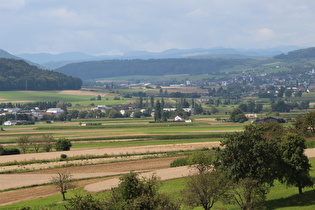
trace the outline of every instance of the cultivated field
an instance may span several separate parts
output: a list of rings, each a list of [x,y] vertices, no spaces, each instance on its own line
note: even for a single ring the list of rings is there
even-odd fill
[[[176,123],[172,122],[162,123],[149,123],[154,119],[150,118],[134,119],[130,118],[112,119],[105,118],[101,119],[77,119],[70,122],[56,122],[49,124],[41,122],[34,125],[7,127],[2,126],[5,131],[0,131],[0,144],[7,148],[17,147],[16,138],[23,136],[33,136],[52,135],[55,139],[66,138],[72,141],[71,151],[53,152],[45,153],[41,149],[40,153],[35,153],[33,147],[29,148],[27,154],[4,156],[0,156],[0,209],[12,209],[26,205],[35,206],[39,209],[48,206],[54,209],[60,209],[58,191],[48,184],[50,179],[59,172],[72,173],[77,189],[69,193],[70,197],[75,193],[104,191],[117,183],[117,176],[132,171],[147,173],[155,171],[163,179],[170,179],[181,178],[189,174],[189,168],[185,167],[170,169],[170,163],[176,159],[189,155],[193,150],[207,150],[211,152],[211,148],[220,146],[220,140],[224,139],[226,133],[242,131],[247,122],[243,124],[224,122],[216,119],[228,118],[224,111],[232,109],[232,105],[227,107],[219,107],[221,113],[213,115],[192,116],[194,123]],[[50,91],[46,92],[18,91],[0,92],[1,102],[9,102],[36,101],[45,94],[45,101],[63,101],[72,102],[74,106],[87,109],[91,103],[100,103],[110,105],[121,103],[129,103],[132,99],[113,100],[114,95],[89,91]],[[102,96],[102,101],[91,101],[90,98],[98,95]],[[315,153],[312,148],[305,152],[310,157],[314,157]],[[78,126],[88,122],[101,124],[94,126]],[[61,154],[66,154],[68,158],[64,160],[60,159]],[[183,183],[180,186],[170,188],[183,187]],[[179,180],[173,182],[183,182]],[[36,198],[41,200],[31,200]]]

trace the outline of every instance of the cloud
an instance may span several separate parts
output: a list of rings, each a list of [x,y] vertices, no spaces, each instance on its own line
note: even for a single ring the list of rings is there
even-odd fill
[[[164,0],[139,0],[127,1],[95,0],[91,1],[77,0],[0,0],[0,47],[11,52],[21,52],[40,51],[51,52],[80,51],[103,54],[107,52],[124,52],[134,50],[161,51],[171,48],[208,48],[221,46],[225,47],[246,48],[252,48],[281,45],[287,45],[314,46],[315,27],[314,23],[315,15],[315,1],[277,0],[279,1],[251,0],[174,0],[170,1]]]
[[[45,16],[52,18],[57,18],[66,20],[70,20],[75,19],[79,16],[74,12],[72,12],[64,8],[60,8],[56,9],[45,10],[41,13],[44,17]]]
[[[262,28],[257,31],[257,36],[255,37],[259,40],[268,40],[274,37],[274,31],[268,28]]]
[[[10,9],[8,10],[14,9],[14,10],[23,8],[24,7],[26,3],[25,0],[0,0],[0,9]]]
[[[197,9],[196,9],[187,13],[186,15],[187,17],[196,18],[205,18],[209,16],[208,13],[199,8]]]

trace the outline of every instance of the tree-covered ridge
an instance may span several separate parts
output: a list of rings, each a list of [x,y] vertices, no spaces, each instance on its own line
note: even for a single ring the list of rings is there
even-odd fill
[[[39,69],[38,67],[30,65],[24,61],[20,60],[0,58],[0,91],[9,90],[55,90],[76,89],[80,89],[82,84],[82,80],[78,78],[73,77],[64,75],[64,74],[52,71]]]
[[[156,76],[163,75],[188,74],[192,75],[213,74],[225,69],[235,68],[237,66],[242,66],[246,65],[253,60],[251,59],[187,59],[181,58],[183,59],[155,59],[143,60],[139,59],[127,60],[111,60],[95,61],[76,63],[67,65],[55,70],[68,75],[75,75],[84,80],[100,78],[121,76],[142,75],[152,75]]]
[[[306,59],[315,58],[315,47],[311,47],[311,48],[302,49],[289,52],[288,54],[281,54],[274,57],[274,58],[279,59],[286,60],[287,62],[298,61],[296,60]]]

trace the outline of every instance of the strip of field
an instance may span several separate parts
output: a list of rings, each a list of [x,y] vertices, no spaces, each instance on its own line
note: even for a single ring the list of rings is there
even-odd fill
[[[179,150],[192,150],[202,148],[207,148],[218,147],[220,144],[220,142],[205,142],[201,143],[196,143],[178,144],[164,145],[160,145],[129,147],[102,148],[94,149],[81,150],[67,151],[58,152],[40,153],[35,153],[15,155],[5,156],[1,156],[0,163],[4,163],[16,161],[20,162],[24,160],[46,160],[60,158],[60,154],[65,154],[69,157],[84,155],[101,155],[106,154],[110,155],[129,154],[141,154],[149,152],[151,153],[156,152],[178,151]]]

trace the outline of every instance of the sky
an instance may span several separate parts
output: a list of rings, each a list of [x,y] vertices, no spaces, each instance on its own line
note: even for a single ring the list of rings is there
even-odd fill
[[[274,47],[284,45],[293,45],[307,47],[315,47],[315,0],[309,0],[177,0],[0,0],[0,48],[13,54],[32,53],[45,53],[82,52],[95,55],[115,55],[133,51],[139,51],[160,52],[171,48],[184,49],[225,47],[230,48],[257,49]]]

